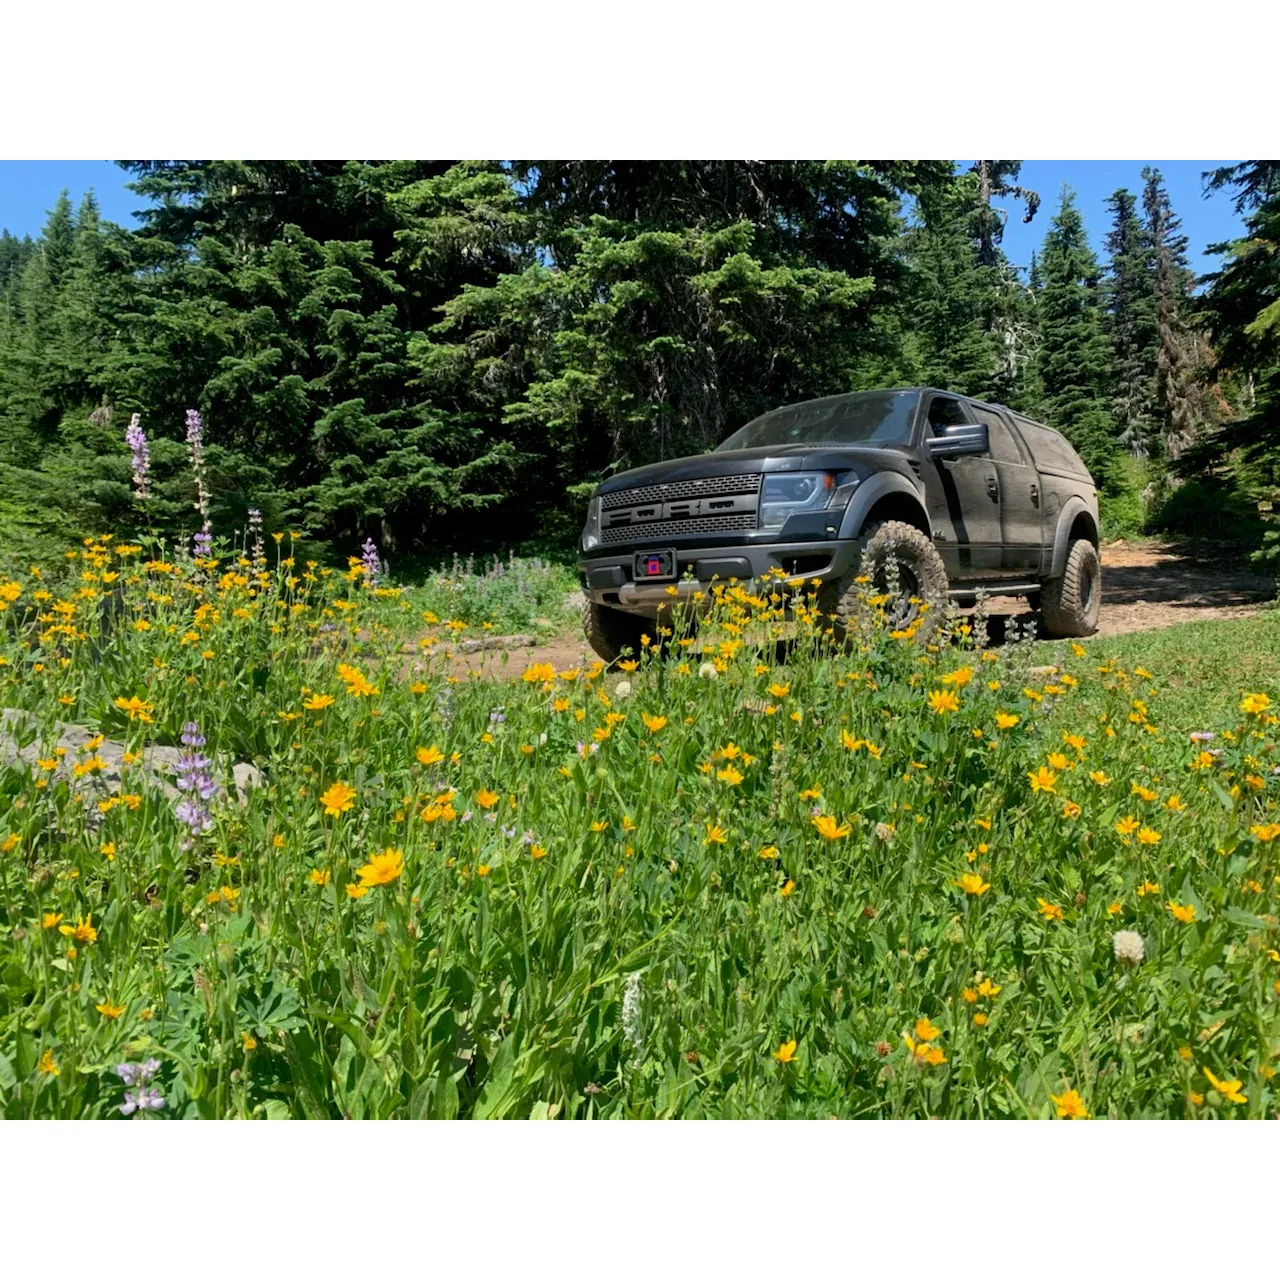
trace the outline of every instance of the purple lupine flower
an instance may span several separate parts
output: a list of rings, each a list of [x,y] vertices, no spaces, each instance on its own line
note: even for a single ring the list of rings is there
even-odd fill
[[[147,1084],[159,1069],[161,1065],[158,1059],[151,1058],[141,1063],[120,1063],[116,1068],[117,1073],[125,1084],[131,1087],[140,1084]]]
[[[381,577],[383,566],[379,556],[377,545],[371,538],[367,538],[362,547],[362,562],[370,585],[377,585]]]
[[[186,413],[186,440],[196,488],[196,498],[195,507],[202,518],[203,526],[207,530],[209,523],[209,516],[205,461],[203,446],[203,424],[201,416],[197,410],[189,409]]]
[[[1216,737],[1216,733],[1209,731],[1198,731],[1190,733],[1190,740],[1200,742],[1208,742],[1213,741]]]
[[[193,557],[197,559],[210,557],[212,550],[212,535],[207,521],[200,531],[193,536]]]
[[[127,1116],[136,1111],[143,1113],[149,1110],[159,1110],[165,1107],[165,1100],[155,1089],[148,1087],[143,1087],[134,1092],[127,1091],[124,1095],[124,1101],[119,1108],[122,1113]]]
[[[181,740],[186,750],[181,752],[175,765],[175,785],[182,796],[174,812],[179,821],[190,832],[183,848],[189,848],[196,838],[212,829],[213,821],[209,803],[221,790],[212,773],[212,761],[199,750],[207,743],[196,722],[188,722],[183,725]]]
[[[509,839],[514,839],[517,833],[516,829],[513,825],[512,827],[505,827],[501,828],[503,836]]]
[[[263,528],[262,518],[260,510],[251,507],[248,511],[248,528],[253,537],[252,556],[255,566],[260,566],[265,563],[265,554],[262,534]]]
[[[149,476],[149,450],[146,437],[140,425],[141,414],[136,413],[131,416],[130,423],[125,433],[125,440],[132,454],[132,478],[138,500],[147,501],[151,496]]]
[[[501,724],[505,722],[505,711],[504,707],[499,707],[492,710],[489,715],[489,724]]]

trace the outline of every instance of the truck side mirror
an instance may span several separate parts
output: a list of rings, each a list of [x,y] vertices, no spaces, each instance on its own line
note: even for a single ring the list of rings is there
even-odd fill
[[[926,443],[926,453],[933,458],[942,458],[966,455],[983,454],[989,451],[989,436],[988,427],[984,424],[960,424],[946,427],[941,434],[929,438]]]

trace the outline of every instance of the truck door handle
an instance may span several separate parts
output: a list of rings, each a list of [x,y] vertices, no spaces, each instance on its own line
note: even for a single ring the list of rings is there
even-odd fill
[[[1032,483],[1030,487],[1030,497],[1033,505],[1038,507],[1040,499],[1038,484]]]
[[[999,492],[998,487],[998,482],[994,476],[988,476],[986,479],[986,489],[989,496],[993,499],[998,499]]]

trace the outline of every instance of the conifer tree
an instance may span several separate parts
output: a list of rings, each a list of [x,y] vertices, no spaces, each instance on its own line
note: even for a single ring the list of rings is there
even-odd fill
[[[1119,189],[1106,200],[1114,221],[1105,241],[1110,255],[1104,290],[1107,326],[1112,346],[1111,405],[1120,444],[1136,457],[1146,456],[1160,437],[1154,416],[1157,349],[1155,293],[1155,257],[1150,239],[1136,212],[1136,199],[1128,190]]]
[[[1257,487],[1280,486],[1280,160],[1249,161],[1210,172],[1210,189],[1233,189],[1236,211],[1244,215],[1245,233],[1233,243],[1211,246],[1211,251],[1228,255],[1221,270],[1209,276],[1205,308],[1216,353],[1217,372],[1237,383],[1237,417],[1204,442],[1205,465],[1223,461],[1231,450],[1241,450]]]
[[[1038,296],[1039,328],[1037,367],[1042,387],[1042,401],[1048,424],[1064,432],[1096,475],[1104,476],[1115,452],[1115,429],[1106,401],[1110,372],[1110,348],[1103,328],[1098,293],[1099,272],[1073,192],[1064,184],[1059,209],[1046,236],[1039,262],[1044,282]]]
[[[1154,259],[1154,302],[1156,333],[1155,400],[1165,455],[1174,460],[1194,441],[1197,427],[1193,389],[1193,341],[1184,317],[1192,277],[1186,258],[1187,238],[1180,233],[1180,221],[1173,213],[1160,171],[1146,166],[1141,173],[1144,181],[1143,206],[1146,217],[1146,232]]]

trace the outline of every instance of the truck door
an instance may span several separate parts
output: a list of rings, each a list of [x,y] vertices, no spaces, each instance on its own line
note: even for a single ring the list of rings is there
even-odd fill
[[[988,455],[972,455],[949,458],[924,459],[926,491],[934,538],[950,573],[962,578],[998,576],[1001,566],[1001,544],[999,482],[993,459]],[[938,434],[947,426],[975,422],[964,402],[954,396],[932,393],[925,407],[925,433]]]
[[[1002,552],[1001,565],[1006,570],[1039,573],[1042,544],[1041,521],[1041,498],[1038,473],[1030,457],[1001,414],[974,404],[971,409],[978,421],[988,426],[991,453],[999,484]]]

